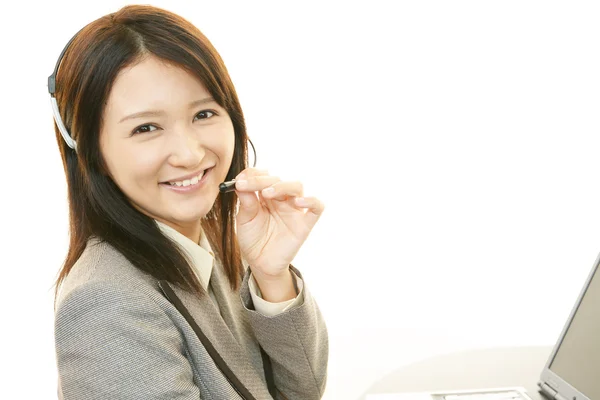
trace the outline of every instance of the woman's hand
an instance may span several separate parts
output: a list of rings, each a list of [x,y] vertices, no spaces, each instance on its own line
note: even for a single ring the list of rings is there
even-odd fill
[[[324,209],[324,205],[315,197],[303,197],[303,185],[299,182],[285,182],[263,170],[247,168],[236,177],[236,191],[240,201],[240,205],[236,220],[238,241],[242,255],[249,265],[255,278],[262,281],[275,281],[285,276],[289,277],[289,265],[315,225]]]

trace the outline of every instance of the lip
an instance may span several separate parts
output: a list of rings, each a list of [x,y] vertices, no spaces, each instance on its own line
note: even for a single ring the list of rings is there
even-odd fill
[[[208,167],[205,171],[203,176],[201,180],[200,180],[195,184],[191,184],[187,186],[173,186],[166,182],[160,183],[160,185],[170,190],[181,193],[187,193],[192,192],[199,189],[204,186],[208,176],[212,171],[213,167]],[[182,180],[193,178],[198,175],[200,172],[195,175],[190,175]]]
[[[203,171],[207,171],[213,168],[215,166],[212,166],[201,169],[200,168],[197,172],[193,173],[180,177],[172,179],[167,180],[159,183],[164,184],[168,184],[168,182],[173,182],[182,181],[186,180],[191,179],[197,176]]]

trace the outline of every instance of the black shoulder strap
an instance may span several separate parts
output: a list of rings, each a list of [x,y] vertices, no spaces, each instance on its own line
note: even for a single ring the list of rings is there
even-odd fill
[[[234,374],[209,340],[204,334],[189,313],[189,312],[174,292],[167,281],[162,281],[162,280],[157,283],[169,301],[173,304],[186,320],[192,328],[211,357],[219,369],[238,393],[244,400],[257,400],[249,391]],[[271,388],[269,388],[269,392],[271,393]]]

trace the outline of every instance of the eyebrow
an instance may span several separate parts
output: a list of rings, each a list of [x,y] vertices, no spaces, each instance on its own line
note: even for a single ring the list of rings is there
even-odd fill
[[[135,119],[139,118],[157,116],[163,115],[166,113],[161,110],[146,110],[148,111],[143,111],[131,114],[122,118],[119,122],[120,123],[130,119]],[[206,98],[194,101],[189,104],[190,109],[198,106],[203,104],[210,103],[216,101],[211,97]]]

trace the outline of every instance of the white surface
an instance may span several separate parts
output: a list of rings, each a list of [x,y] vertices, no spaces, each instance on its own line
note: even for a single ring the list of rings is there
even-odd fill
[[[488,389],[468,390],[459,391],[450,391],[430,393],[419,392],[417,393],[399,393],[381,394],[367,395],[366,400],[432,400],[443,396],[443,400],[528,400],[529,398],[526,394],[524,388],[492,388]]]
[[[368,395],[366,400],[431,400],[434,398],[430,394],[424,393],[407,393],[403,394],[384,394]]]
[[[355,399],[384,374],[426,357],[473,347],[553,344],[600,249],[600,164],[598,160],[600,92],[600,4],[593,2],[502,1],[320,2],[221,2],[163,0],[151,2],[184,15],[203,30],[223,56],[244,107],[249,132],[257,147],[259,165],[284,178],[303,180],[307,193],[321,197],[328,209],[295,261],[328,321],[331,345],[327,400]],[[67,214],[64,176],[54,137],[46,82],[65,43],[83,25],[126,4],[120,1],[82,2],[57,0],[50,2],[13,2],[4,6],[0,37],[2,48],[2,142],[0,160],[4,178],[1,197],[3,228],[2,344],[4,395],[9,398],[55,398],[56,378],[53,342],[52,283],[66,253]],[[459,329],[438,329],[451,324]]]

